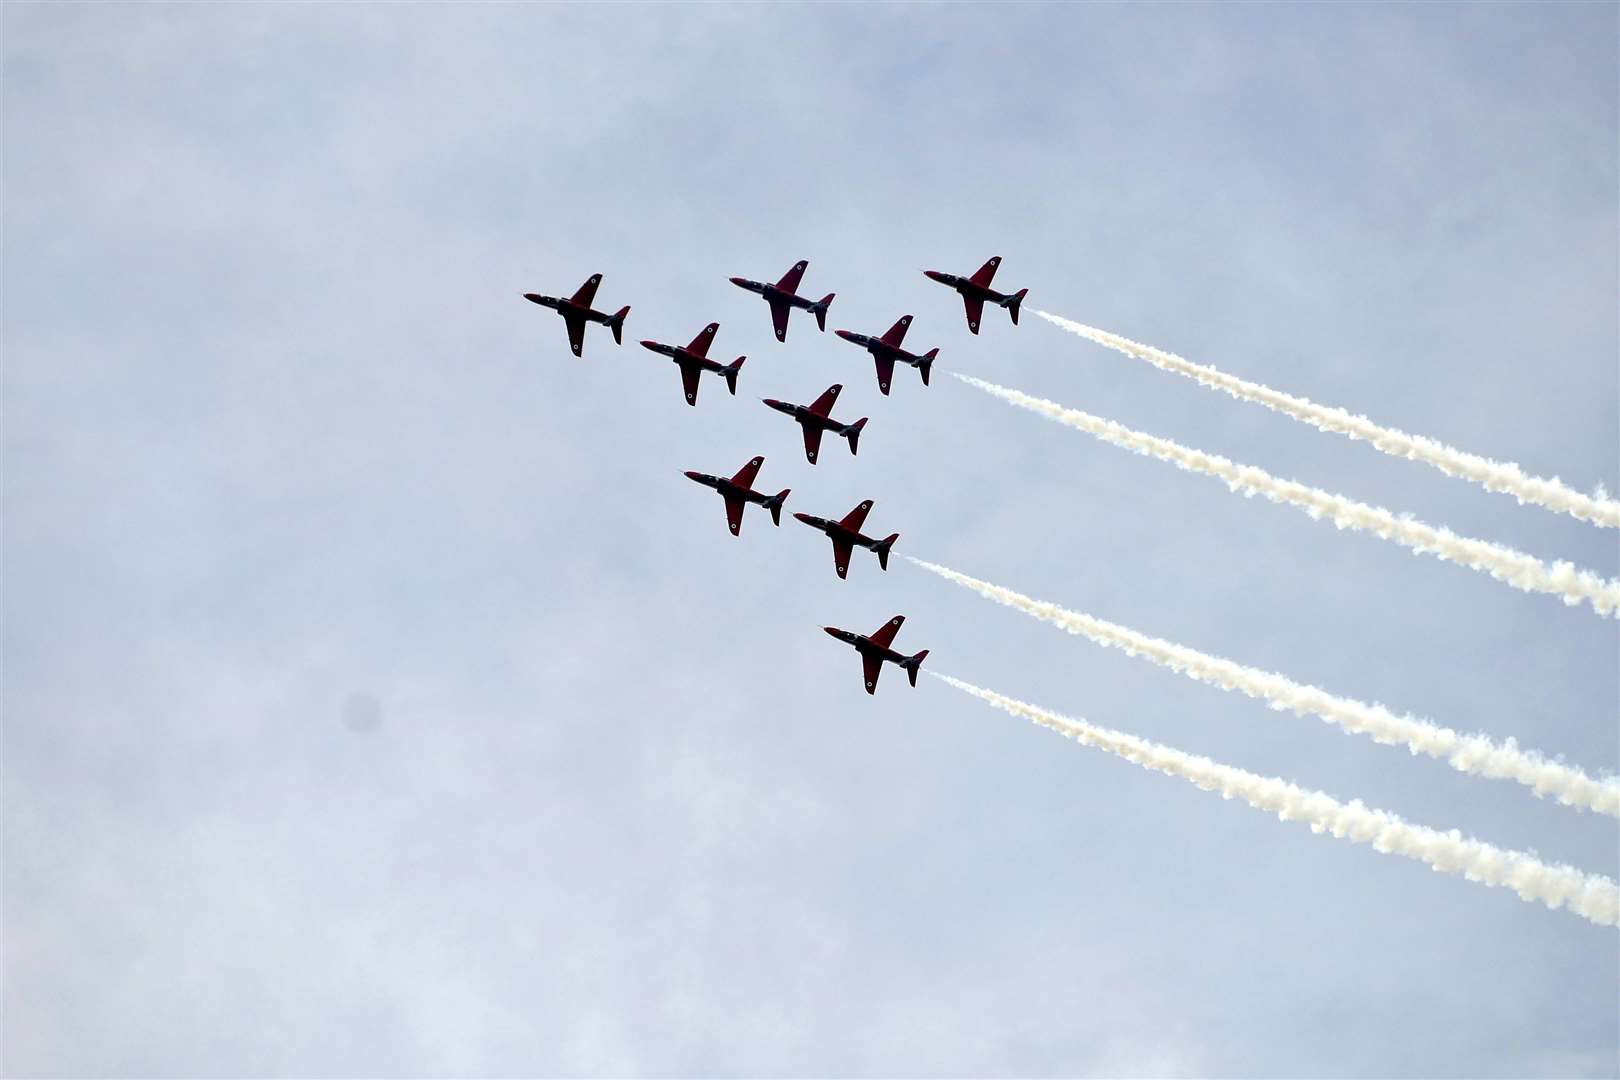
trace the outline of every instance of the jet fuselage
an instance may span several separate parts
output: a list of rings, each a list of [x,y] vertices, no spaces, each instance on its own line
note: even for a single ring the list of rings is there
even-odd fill
[[[697,356],[684,347],[671,345],[648,340],[644,340],[639,343],[645,348],[659,354],[678,361],[684,357],[701,366],[713,365],[710,369],[720,367],[705,357]]]
[[[820,303],[813,299],[783,290],[773,283],[758,282],[739,277],[731,277],[730,281],[739,287],[762,296],[769,300],[781,302],[793,307],[805,310],[812,310]]]
[[[734,495],[749,502],[763,505],[771,497],[749,487],[744,487],[734,483],[730,478],[715,476],[694,471],[686,471],[684,475],[695,482],[715,490],[724,495]]]
[[[774,496],[750,487],[743,486],[726,477],[720,477],[693,471],[685,471],[684,476],[704,486],[709,487],[726,497],[735,497],[747,503],[763,506],[769,509],[774,508],[773,517],[777,516],[788,492],[784,491]]]
[[[834,540],[842,540],[852,545],[875,551],[882,542],[880,539],[864,535],[860,531],[848,528],[838,521],[826,519],[803,513],[795,513],[794,518],[823,532]]]
[[[902,347],[888,344],[878,337],[846,330],[835,330],[836,335],[866,349],[876,357],[885,357],[903,362],[915,367],[922,366],[923,356],[906,350]]]
[[[987,287],[976,284],[967,278],[944,272],[926,270],[925,276],[951,287],[966,297],[1005,305],[1014,295],[1001,293]]]
[[[690,470],[683,473],[688,479],[721,492],[731,488],[729,479]]]
[[[825,431],[832,431],[839,434],[847,434],[853,427],[812,411],[809,407],[772,399],[762,399],[769,407],[792,417],[800,423]]]
[[[690,364],[701,370],[716,373],[725,373],[729,366],[707,357],[699,355],[684,347],[665,344],[644,339],[640,344],[647,349],[669,358],[675,363],[685,365]]]
[[[904,667],[911,661],[912,657],[901,653],[887,646],[877,644],[867,636],[833,627],[824,627],[824,631],[835,638],[854,647],[863,657],[872,657]]]
[[[615,316],[611,314],[597,311],[587,305],[580,305],[568,298],[553,297],[531,293],[525,293],[524,298],[540,306],[552,309],[564,314],[572,314],[587,321],[609,326]]]

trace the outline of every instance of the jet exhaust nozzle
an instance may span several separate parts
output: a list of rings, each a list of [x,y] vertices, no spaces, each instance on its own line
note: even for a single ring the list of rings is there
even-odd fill
[[[874,549],[882,570],[887,571],[888,557],[894,544],[899,538],[900,534],[896,533],[889,536],[879,543]]]
[[[1020,306],[1029,289],[1025,288],[1010,296],[1003,303],[1009,310],[1013,325],[1018,325]]]
[[[790,489],[784,489],[775,496],[768,500],[766,504],[772,514],[773,525],[780,527],[780,515],[786,499],[790,493]]]
[[[939,351],[937,347],[930,350],[922,356],[917,366],[919,370],[923,385],[928,386],[932,364],[937,357]]]
[[[857,421],[844,433],[849,443],[852,456],[856,455],[858,451],[858,440],[862,430],[869,418],[864,417]]]
[[[908,658],[902,665],[906,669],[911,687],[917,686],[917,677],[922,663],[929,651],[925,649]]]
[[[815,304],[812,308],[817,320],[819,330],[825,333],[825,322],[830,304],[835,297],[835,293],[829,293],[822,300]]]

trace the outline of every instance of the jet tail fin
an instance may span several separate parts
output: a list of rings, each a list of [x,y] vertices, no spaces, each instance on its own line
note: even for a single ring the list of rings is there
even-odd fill
[[[787,497],[792,489],[783,489],[781,492],[767,500],[764,505],[770,510],[774,526],[780,526],[780,515]]]
[[[739,356],[733,363],[724,368],[722,372],[724,376],[730,392],[733,396],[736,394],[737,376],[746,358],[745,356]]]
[[[626,305],[608,319],[608,325],[612,332],[616,344],[622,344],[622,331],[625,318],[630,310],[630,306]]]
[[[901,662],[901,665],[907,672],[911,687],[915,687],[917,683],[917,677],[923,660],[928,654],[929,650],[925,649]]]
[[[893,545],[899,538],[900,534],[896,533],[887,537],[876,545],[874,549],[882,570],[886,571],[888,558]]]
[[[863,417],[850,426],[843,434],[848,439],[852,455],[857,454],[859,436],[869,418]]]
[[[825,322],[830,304],[836,295],[830,292],[810,309],[815,313],[818,324],[818,330],[825,332]]]
[[[1012,322],[1017,326],[1021,302],[1029,290],[1025,287],[1009,297],[1001,303],[1009,309]]]
[[[918,367],[923,385],[929,385],[930,372],[933,361],[937,358],[938,348],[936,347],[923,354],[918,363]]]

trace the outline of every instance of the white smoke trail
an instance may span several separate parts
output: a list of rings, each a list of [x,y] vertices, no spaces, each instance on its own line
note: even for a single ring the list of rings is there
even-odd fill
[[[1436,871],[1457,874],[1486,885],[1511,888],[1525,901],[1539,901],[1554,909],[1564,906],[1599,925],[1620,925],[1620,886],[1605,876],[1585,873],[1568,865],[1548,865],[1528,853],[1501,849],[1453,831],[1445,832],[1407,822],[1391,813],[1366,807],[1357,799],[1345,804],[1324,793],[1309,791],[1277,778],[1267,778],[1130,735],[1066,717],[932,671],[937,678],[1004,711],[1147,768],[1185,779],[1201,788],[1243,800],[1258,809],[1276,813],[1280,819],[1304,821],[1312,831],[1370,845],[1380,852],[1397,854],[1427,863]]]
[[[1126,449],[1175,464],[1182,469],[1222,479],[1232,490],[1299,507],[1315,518],[1328,517],[1339,527],[1367,531],[1417,551],[1484,572],[1520,590],[1558,595],[1571,607],[1585,601],[1601,614],[1610,615],[1620,606],[1620,582],[1607,580],[1562,560],[1549,565],[1534,557],[1497,543],[1462,537],[1444,529],[1293,481],[1279,479],[1257,467],[1237,464],[1221,456],[1201,452],[1088,414],[960,373],[955,377],[1003,400]]]
[[[1129,356],[1191,378],[1205,386],[1225,392],[1238,399],[1256,402],[1322,430],[1369,442],[1386,454],[1422,461],[1450,475],[1473,481],[1489,490],[1513,494],[1521,504],[1530,503],[1608,528],[1620,528],[1620,502],[1603,495],[1586,495],[1557,480],[1528,475],[1516,463],[1505,463],[1450,447],[1435,440],[1385,427],[1340,408],[1325,406],[1230,375],[1214,368],[1042,310],[1034,313],[1065,330]]]
[[[1466,735],[1410,715],[1397,715],[1382,706],[1335,696],[1315,687],[1299,684],[1279,674],[1267,672],[1213,656],[1015,592],[939,565],[907,556],[910,562],[994,601],[1106,646],[1116,647],[1197,680],[1268,702],[1272,708],[1300,715],[1311,713],[1348,731],[1366,734],[1384,745],[1406,744],[1412,751],[1442,759],[1461,772],[1493,778],[1511,779],[1533,789],[1538,796],[1552,795],[1564,804],[1620,818],[1620,778],[1593,779],[1576,767],[1545,759],[1534,751],[1520,750],[1512,740],[1499,746],[1483,735]]]

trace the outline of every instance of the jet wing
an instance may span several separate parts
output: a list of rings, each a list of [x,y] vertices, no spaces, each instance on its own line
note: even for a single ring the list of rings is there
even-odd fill
[[[732,536],[740,535],[740,529],[745,503],[741,496],[727,492],[724,496],[728,525]]]
[[[585,327],[585,321],[582,315],[567,311],[563,312],[572,353],[577,357],[582,356],[583,338]]]
[[[859,532],[870,510],[874,504],[873,500],[865,500],[849,512],[839,523],[845,528],[855,532]]]
[[[807,260],[801,260],[788,270],[777,283],[777,288],[787,293],[796,294],[797,288],[808,265]]]
[[[763,456],[756,456],[739,469],[731,478],[731,482],[739,487],[751,489],[755,478],[760,470],[764,460]]]
[[[702,370],[695,362],[684,361],[678,361],[682,378],[684,394],[688,404],[695,406],[699,383]]]
[[[967,320],[971,332],[977,334],[982,316],[983,300],[977,297],[963,296]]]
[[[863,669],[866,689],[869,694],[875,694],[875,689],[882,667],[882,658],[876,655],[862,652]]]
[[[589,307],[592,303],[601,279],[602,275],[598,273],[593,275],[584,282],[571,298],[574,303],[584,307]]]
[[[833,541],[835,568],[837,575],[842,579],[846,577],[847,571],[853,551],[852,544],[847,540],[834,537]]]
[[[801,424],[807,460],[812,464],[816,462],[823,432],[821,428],[807,423]]]
[[[894,366],[894,360],[892,356],[887,354],[874,354],[874,359],[880,392],[884,395],[888,395],[893,376]]]
[[[889,647],[904,621],[904,616],[897,615],[869,636],[874,644],[884,648]]]
[[[883,344],[897,347],[902,344],[912,318],[911,314],[900,318],[881,338]]]
[[[768,297],[775,335],[779,342],[784,342],[789,318],[790,308],[786,301],[775,297]]]
[[[990,258],[970,279],[971,284],[986,288],[992,280],[1000,261],[1000,256]]]
[[[698,357],[706,357],[708,349],[718,329],[718,323],[711,323],[698,334],[687,347],[687,351]]]
[[[831,409],[841,391],[841,384],[834,384],[824,392],[809,406],[809,410],[819,416],[826,417],[830,414]]]

